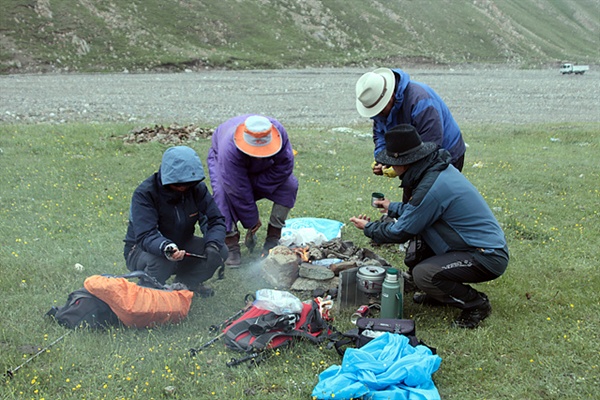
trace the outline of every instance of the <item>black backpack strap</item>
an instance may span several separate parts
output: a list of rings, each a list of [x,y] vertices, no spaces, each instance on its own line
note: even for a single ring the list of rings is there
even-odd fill
[[[132,271],[125,274],[116,276],[108,274],[101,275],[105,276],[130,279],[128,278],[138,278],[140,286],[148,287],[162,290],[166,290],[165,286],[163,285],[155,278],[149,275],[143,271]]]
[[[319,344],[323,342],[327,337],[323,335],[314,336],[303,330],[299,329],[294,329],[290,331],[273,331],[262,334],[256,337],[254,341],[251,345],[252,350],[261,351],[265,349],[275,338],[282,336],[286,336],[290,339],[295,338],[305,339],[315,344]],[[286,341],[285,344],[289,344],[289,341]]]
[[[311,305],[311,309],[308,313],[304,322],[299,329],[308,332],[313,333],[321,331],[330,327],[324,320],[319,310],[318,304],[313,300]]]
[[[341,356],[343,356],[345,351],[345,346],[352,346],[356,347],[359,339],[359,331],[357,327],[346,332],[339,334],[341,338],[332,342],[337,352]]]
[[[270,326],[273,326],[277,320],[279,316],[272,312],[269,313],[235,322],[227,328],[224,334],[225,343],[232,349],[240,351],[250,351],[252,347],[250,342],[254,337],[249,329],[257,330],[258,327],[261,327],[263,332],[267,332]],[[244,333],[248,333],[247,336],[240,338]]]
[[[249,327],[253,322],[246,320],[238,321],[230,326],[224,333],[224,340],[228,347],[238,351],[248,351],[250,344],[249,342],[252,337],[251,334],[244,338],[239,339],[237,338],[248,331]]]
[[[56,318],[56,313],[71,307],[78,299],[85,298],[97,298],[90,293],[87,289],[83,288],[74,291],[69,294],[67,300],[66,304],[64,306],[60,307],[53,306],[45,315],[45,317],[51,317]]]

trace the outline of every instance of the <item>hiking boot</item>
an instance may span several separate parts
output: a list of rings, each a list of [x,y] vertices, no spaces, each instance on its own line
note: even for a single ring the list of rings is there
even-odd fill
[[[262,259],[266,258],[269,254],[270,250],[278,245],[279,245],[279,241],[281,236],[281,232],[282,228],[277,228],[269,224],[268,226],[267,233],[261,256]]]
[[[231,268],[238,268],[241,264],[241,254],[240,250],[230,250],[229,253],[227,260],[225,262],[226,265]]]
[[[225,264],[231,268],[238,268],[241,264],[241,253],[239,241],[240,237],[240,233],[236,232],[233,236],[225,236],[225,243],[228,247],[229,253],[227,260],[226,259]]]
[[[210,288],[211,287],[207,286],[202,283],[201,283],[193,290],[195,294],[196,294],[203,298],[207,298],[212,296],[215,294],[214,289]]]
[[[406,295],[408,293],[417,292],[418,288],[414,282],[414,280],[412,274],[408,272],[403,271],[401,274],[403,278],[404,283],[403,286],[403,291]]]
[[[491,305],[486,295],[480,294],[484,301],[483,303],[478,306],[463,309],[461,313],[458,317],[453,323],[453,326],[461,328],[469,329],[473,329],[479,326],[480,322],[482,321],[490,315],[492,311]]]
[[[416,292],[413,296],[413,302],[417,304],[427,305],[432,306],[442,306],[445,304],[443,303],[424,292]]]

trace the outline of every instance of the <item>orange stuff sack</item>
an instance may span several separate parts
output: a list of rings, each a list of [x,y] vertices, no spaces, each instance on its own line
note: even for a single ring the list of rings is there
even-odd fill
[[[193,291],[185,290],[168,291],[140,286],[123,278],[94,275],[87,278],[84,282],[84,287],[92,294],[107,303],[125,326],[139,328],[149,328],[169,323],[178,323],[186,317],[189,311],[193,295]]]

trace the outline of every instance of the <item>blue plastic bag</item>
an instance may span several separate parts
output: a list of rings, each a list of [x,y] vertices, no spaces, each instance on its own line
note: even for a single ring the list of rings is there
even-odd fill
[[[339,221],[320,218],[295,218],[286,220],[285,226],[282,230],[281,237],[281,244],[288,246],[292,244],[299,245],[304,245],[310,242],[317,244],[321,244],[321,242],[335,239],[341,237],[341,228],[344,224]]]
[[[348,348],[344,354],[341,366],[333,365],[320,374],[318,383],[312,393],[314,399],[346,399],[361,398],[373,400],[394,399],[405,400],[435,400],[440,399],[440,395],[432,380],[432,374],[438,369],[442,358],[433,354],[428,347],[421,345],[414,347],[410,345],[407,337],[402,335],[386,333],[371,341],[361,348]]]

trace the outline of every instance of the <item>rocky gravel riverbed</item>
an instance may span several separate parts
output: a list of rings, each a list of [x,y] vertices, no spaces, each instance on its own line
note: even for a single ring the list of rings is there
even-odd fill
[[[274,116],[286,125],[301,126],[350,126],[369,122],[356,113],[354,102],[354,86],[357,78],[368,69],[328,69],[229,71],[214,70],[161,74],[40,74],[0,76],[0,124],[22,123],[123,122],[137,126],[163,124],[214,126],[237,114],[256,113]],[[429,84],[444,98],[459,123],[512,123],[516,124],[554,122],[600,122],[600,73],[593,68],[585,75],[561,75],[557,69],[522,70],[505,67],[484,67],[462,66],[442,69],[422,68],[406,69],[412,79]]]

